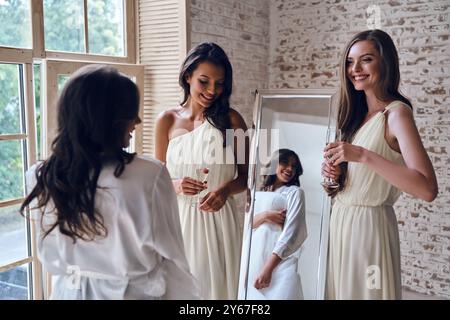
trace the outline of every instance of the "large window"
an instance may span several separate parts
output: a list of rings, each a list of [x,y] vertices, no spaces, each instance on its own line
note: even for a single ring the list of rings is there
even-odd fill
[[[0,297],[6,299],[26,299],[32,296],[33,285],[29,280],[32,259],[27,241],[30,237],[29,224],[23,217],[19,215],[18,210],[25,194],[25,185],[24,174],[30,159],[28,152],[29,138],[29,127],[26,122],[27,116],[25,101],[26,91],[24,78],[26,78],[24,66],[18,63],[0,63]]]
[[[81,66],[93,63],[112,64],[123,73],[129,75],[143,91],[143,67],[135,65],[134,0],[0,0],[0,299],[43,299],[49,294],[49,283],[47,275],[36,258],[36,244],[33,224],[17,213],[26,193],[25,171],[39,159],[47,157],[56,126],[56,115],[55,106],[59,90],[69,76]],[[134,150],[140,152],[141,138],[139,130],[135,138]]]
[[[47,50],[98,54],[102,55],[121,56],[125,56],[124,39],[124,4],[122,0],[73,0],[69,1],[53,0],[44,0],[44,9],[45,43]]]

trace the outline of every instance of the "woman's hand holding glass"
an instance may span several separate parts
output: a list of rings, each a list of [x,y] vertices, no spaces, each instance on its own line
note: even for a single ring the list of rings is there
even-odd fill
[[[337,181],[341,173],[341,169],[339,165],[333,165],[327,158],[322,164],[322,169],[321,173],[324,178],[334,180],[332,181]]]
[[[341,130],[331,126],[327,128],[326,139],[326,146],[325,151],[331,144],[339,142],[341,139]],[[331,178],[324,175],[325,179],[321,184],[326,190],[338,188],[339,184],[336,179]],[[331,160],[331,156],[330,153],[325,152],[324,157],[330,164],[335,165]]]
[[[322,168],[321,172],[323,177],[329,181],[338,181],[339,177],[341,174],[341,168],[339,165],[344,162],[362,162],[364,157],[365,149],[361,147],[345,142],[340,141],[327,144],[324,150],[324,156],[325,160],[322,164]],[[333,186],[329,187],[329,186],[323,184],[327,190],[335,188]]]
[[[365,149],[359,146],[355,145],[345,142],[333,142],[335,143],[330,143],[325,147],[324,151],[325,163],[327,162],[332,165],[336,168],[340,163],[347,162],[362,162],[364,157]]]
[[[206,184],[201,181],[199,181],[189,177],[185,177],[183,178],[175,181],[175,190],[177,194],[181,194],[185,195],[194,196],[198,194],[207,188]]]

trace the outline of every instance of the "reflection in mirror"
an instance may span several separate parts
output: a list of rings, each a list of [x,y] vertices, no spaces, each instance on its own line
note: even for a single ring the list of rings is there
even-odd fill
[[[250,160],[248,203],[245,225],[244,242],[242,251],[239,295],[239,299],[324,299],[326,252],[328,237],[329,199],[322,190],[321,166],[327,129],[329,123],[334,90],[284,90],[272,91],[268,90],[257,93],[254,114],[254,135],[252,141]]]

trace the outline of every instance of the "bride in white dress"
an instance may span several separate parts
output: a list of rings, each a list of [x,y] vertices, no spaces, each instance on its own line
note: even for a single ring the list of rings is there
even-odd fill
[[[280,149],[272,155],[271,166],[273,171],[265,175],[261,191],[255,192],[253,228],[251,235],[251,246],[248,272],[241,272],[239,292],[239,299],[279,299],[290,300],[303,299],[301,281],[298,272],[298,258],[300,249],[307,236],[305,216],[305,199],[304,192],[300,185],[299,177],[303,172],[300,161],[296,153],[287,149]],[[250,233],[247,233],[244,246],[241,270],[245,270],[250,240]],[[247,294],[245,297],[245,286],[247,286]]]

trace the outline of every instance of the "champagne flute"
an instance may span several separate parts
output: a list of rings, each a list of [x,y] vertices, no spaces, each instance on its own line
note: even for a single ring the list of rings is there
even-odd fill
[[[331,126],[327,129],[326,139],[326,143],[327,145],[330,143],[341,141],[341,130],[335,127]],[[324,188],[333,189],[337,188],[339,187],[339,183],[331,178],[324,178],[324,180],[321,184]]]
[[[199,182],[206,183],[207,181],[207,179],[209,171],[210,170],[206,167],[207,166],[203,164],[199,166],[201,167],[195,169],[195,176],[196,180],[201,181]],[[207,189],[201,191],[194,197],[196,197],[194,202],[193,202],[192,206],[196,207],[200,202],[201,198],[207,193]]]

